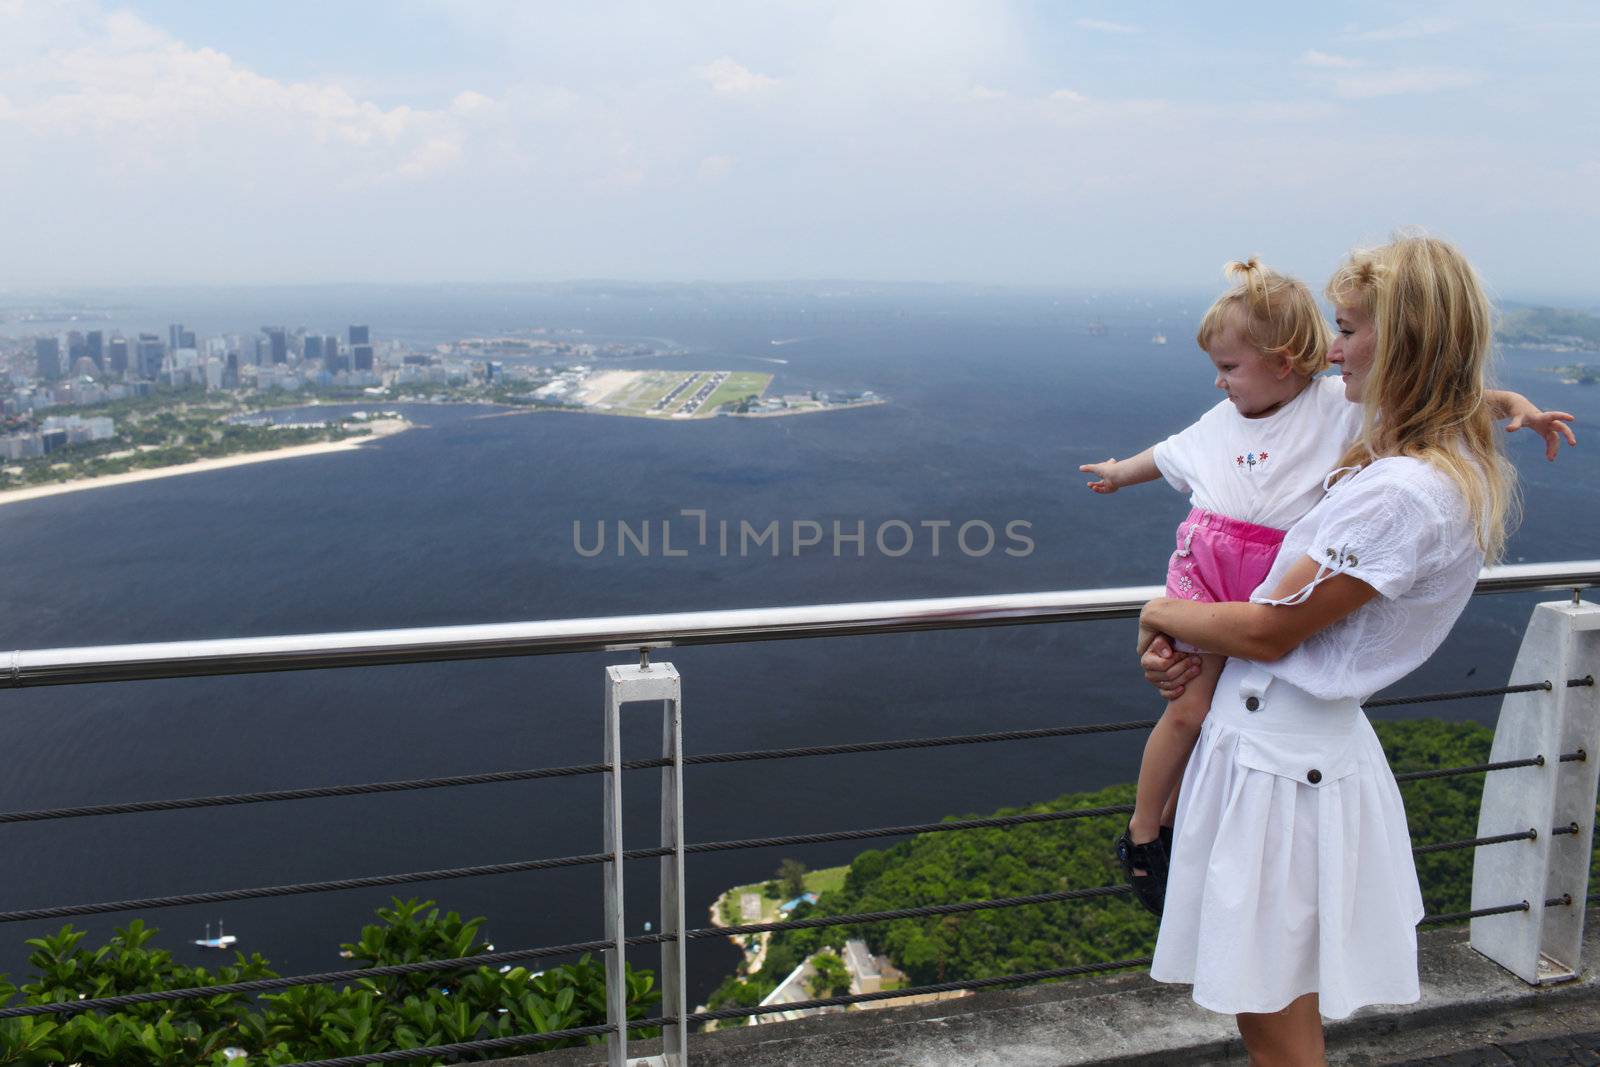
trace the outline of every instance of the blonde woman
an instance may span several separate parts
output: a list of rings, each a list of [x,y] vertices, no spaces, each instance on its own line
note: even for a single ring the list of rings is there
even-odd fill
[[[1327,287],[1340,324],[1328,360],[1339,367],[1347,398],[1363,405],[1362,433],[1330,477],[1327,497],[1290,528],[1269,574],[1248,603],[1151,600],[1141,615],[1139,647],[1146,674],[1169,698],[1196,675],[1193,660],[1172,655],[1172,639],[1230,656],[1181,784],[1163,920],[1151,972],[1158,981],[1190,983],[1199,1005],[1235,1016],[1254,1066],[1324,1064],[1321,1017],[1341,1018],[1367,1003],[1411,1003],[1419,998],[1415,927],[1423,912],[1401,795],[1360,702],[1415,669],[1436,649],[1466,605],[1483,562],[1499,558],[1515,498],[1514,472],[1501,454],[1484,393],[1492,330],[1490,308],[1476,273],[1456,249],[1437,239],[1409,237],[1352,257]]]

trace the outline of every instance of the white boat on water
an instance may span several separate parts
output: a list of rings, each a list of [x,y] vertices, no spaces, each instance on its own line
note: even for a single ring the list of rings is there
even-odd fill
[[[1167,339],[1164,333],[1157,332],[1151,339],[1151,343],[1157,345],[1164,345],[1167,343]]]
[[[204,938],[196,940],[192,943],[199,947],[222,950],[232,947],[237,941],[236,935],[228,935],[223,932],[223,925],[220,919],[217,925],[217,936],[212,938],[209,923],[206,924],[206,933]]]

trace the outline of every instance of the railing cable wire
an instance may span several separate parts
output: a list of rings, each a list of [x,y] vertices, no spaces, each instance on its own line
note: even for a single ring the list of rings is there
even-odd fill
[[[326,984],[508,964],[533,959],[597,951],[612,947],[613,941],[597,940],[532,949],[507,951],[301,975],[259,979],[197,987],[126,994],[0,1009],[0,1019],[28,1016],[73,1014],[89,1011],[111,1010],[146,1003],[168,1002],[228,995],[265,993],[300,986]],[[786,930],[809,929],[947,915],[1131,894],[1130,885],[1111,885],[1014,897],[801,919],[782,922],[690,929],[683,934],[686,941]],[[626,938],[628,947],[643,947],[677,940],[673,934],[649,934]]]
[[[6,812],[0,812],[0,825],[97,816],[146,813],[273,802],[330,798],[527,781],[603,773],[610,769],[606,763],[583,764],[415,779],[206,796]],[[1128,721],[934,737],[777,749],[763,749],[690,755],[683,758],[683,764],[705,765],[903,750],[1099,734],[1152,728],[1156,720]],[[1545,682],[1370,700],[1362,706],[1369,708],[1507,694],[1551,690],[1553,683]],[[1510,763],[1397,776],[1397,780],[1404,781],[1532,764]],[[625,761],[622,768],[629,770],[662,768],[669,762],[659,757]],[[1567,681],[1567,687],[1593,686],[1593,675]],[[1584,759],[1583,752],[1562,758],[1564,762]]]
[[[512,873],[610,862],[610,853],[593,853],[579,855],[345,879],[197,893],[0,912],[0,923],[47,919],[273,897]],[[891,827],[688,844],[684,848],[685,853],[705,853],[771,847],[1021,825],[1131,813],[1132,805],[1109,806]],[[676,852],[669,846],[624,851],[624,860],[660,858]]]
[[[1396,781],[1400,783],[1520,768],[1529,767],[1543,767],[1547,761],[1540,755],[1523,759],[1400,773],[1394,776]]]
[[[1531,905],[1525,900],[1518,903],[1468,911],[1424,916],[1417,925],[1433,925],[1516,912],[1525,912],[1531,910]]]
[[[1413,854],[1418,855],[1526,840],[1536,840],[1538,836],[1536,829],[1531,828],[1525,831],[1432,844],[1413,848]]]
[[[604,773],[610,769],[607,763],[590,763],[565,766],[380,782],[171,799],[8,812],[0,812],[0,824],[17,823],[107,815],[131,814],[309,799],[319,799],[523,781]],[[703,765],[940,747],[1098,734],[1152,728],[1157,720],[1140,720],[985,733],[792,748],[709,753],[684,756],[683,764]],[[668,766],[668,759],[658,757],[624,761],[624,770],[652,769]]]
[[[1371,699],[1363,704],[1363,708],[1372,708],[1424,703],[1551,690],[1553,686],[1549,680],[1540,682],[1408,696]]]

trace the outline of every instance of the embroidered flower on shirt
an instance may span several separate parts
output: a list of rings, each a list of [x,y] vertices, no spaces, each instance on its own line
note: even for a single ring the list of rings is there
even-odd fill
[[[1243,455],[1240,455],[1235,458],[1236,466],[1243,466],[1245,463],[1245,459]]]

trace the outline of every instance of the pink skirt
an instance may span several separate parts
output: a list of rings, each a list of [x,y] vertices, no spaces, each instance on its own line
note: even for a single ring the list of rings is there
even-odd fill
[[[1194,507],[1177,529],[1175,551],[1169,561],[1166,594],[1171,597],[1207,603],[1247,601],[1269,572],[1279,550],[1285,531],[1234,519]],[[1175,642],[1180,651],[1192,652],[1200,650],[1181,642]]]

